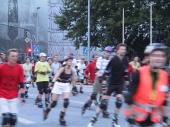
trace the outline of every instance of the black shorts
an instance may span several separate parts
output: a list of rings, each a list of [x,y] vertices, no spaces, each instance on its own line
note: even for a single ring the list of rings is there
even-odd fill
[[[47,94],[48,92],[48,88],[49,82],[48,81],[45,81],[41,82],[37,82],[37,84],[36,82],[39,93],[43,93]]]
[[[84,83],[84,79],[79,79],[78,82],[83,83]]]
[[[113,93],[118,94],[122,94],[123,89],[122,85],[109,85],[106,93],[107,96],[111,96],[112,94]]]

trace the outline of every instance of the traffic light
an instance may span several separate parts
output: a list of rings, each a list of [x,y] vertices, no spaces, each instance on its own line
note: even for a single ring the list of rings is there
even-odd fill
[[[27,48],[27,52],[30,53],[32,52],[32,48]]]
[[[32,48],[27,48],[27,53],[30,58],[32,53]]]

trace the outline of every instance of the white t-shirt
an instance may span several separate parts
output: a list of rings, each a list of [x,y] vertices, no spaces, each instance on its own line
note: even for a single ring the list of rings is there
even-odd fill
[[[85,69],[86,69],[86,66],[83,62],[83,64],[79,62],[77,65],[77,68],[79,71],[78,75],[80,79],[84,79],[84,78],[83,74]]]
[[[98,68],[97,76],[102,76],[110,60],[111,59],[102,58],[104,57],[100,57],[97,59],[96,66],[97,70]]]
[[[77,65],[77,60],[75,59],[74,58],[72,62],[72,66],[74,69]]]
[[[24,72],[26,82],[27,81],[31,81],[32,69],[32,64],[30,63],[31,64],[26,64],[26,63],[22,65]]]
[[[61,66],[59,62],[55,63],[52,63],[51,67],[52,71],[52,73],[56,74],[58,71],[60,67]]]

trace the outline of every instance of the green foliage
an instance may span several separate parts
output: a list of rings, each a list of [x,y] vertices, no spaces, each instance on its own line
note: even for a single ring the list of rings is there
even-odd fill
[[[102,47],[108,45],[114,45],[121,42],[122,34],[122,9],[125,8],[125,41],[128,45],[132,52],[139,52],[141,56],[145,46],[149,43],[149,0],[91,0],[91,46],[98,47]],[[75,46],[78,47],[82,45],[85,46],[87,45],[87,28],[88,20],[87,16],[88,12],[88,0],[63,0],[64,6],[61,10],[61,15],[55,15],[55,23],[59,24],[59,28],[62,30],[67,30],[68,32],[66,37],[70,39],[70,38],[75,42]],[[170,45],[169,43],[170,37],[169,39],[170,27],[170,0],[154,0],[153,11],[153,35],[154,33],[153,40],[156,41],[161,41],[165,42]]]

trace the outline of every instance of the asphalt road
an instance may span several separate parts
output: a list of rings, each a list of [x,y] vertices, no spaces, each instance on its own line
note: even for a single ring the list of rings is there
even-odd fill
[[[60,127],[58,119],[59,119],[59,113],[61,109],[63,104],[62,97],[61,98],[59,101],[58,105],[50,112],[49,118],[45,121],[43,121],[43,115],[42,117],[43,111],[43,109],[42,108],[38,108],[35,104],[34,106],[34,101],[37,94],[37,89],[35,88],[30,88],[29,93],[29,97],[24,105],[20,104],[19,105],[19,112],[18,123],[17,127]],[[65,118],[67,122],[67,127],[87,127],[87,125],[90,120],[95,113],[95,107],[93,104],[92,106],[82,117],[81,112],[81,108],[87,99],[90,94],[92,90],[92,87],[90,86],[85,86],[84,89],[84,93],[82,94],[78,94],[78,96],[72,96],[70,100],[70,104]],[[96,124],[95,127],[111,127],[111,119],[109,118],[104,118],[101,116],[100,115],[99,119]],[[128,125],[126,121],[125,120],[123,113],[121,112],[119,116],[119,121],[121,126],[124,127],[128,127]],[[109,112],[112,113],[112,110],[114,106],[114,99],[113,96],[109,102]]]

